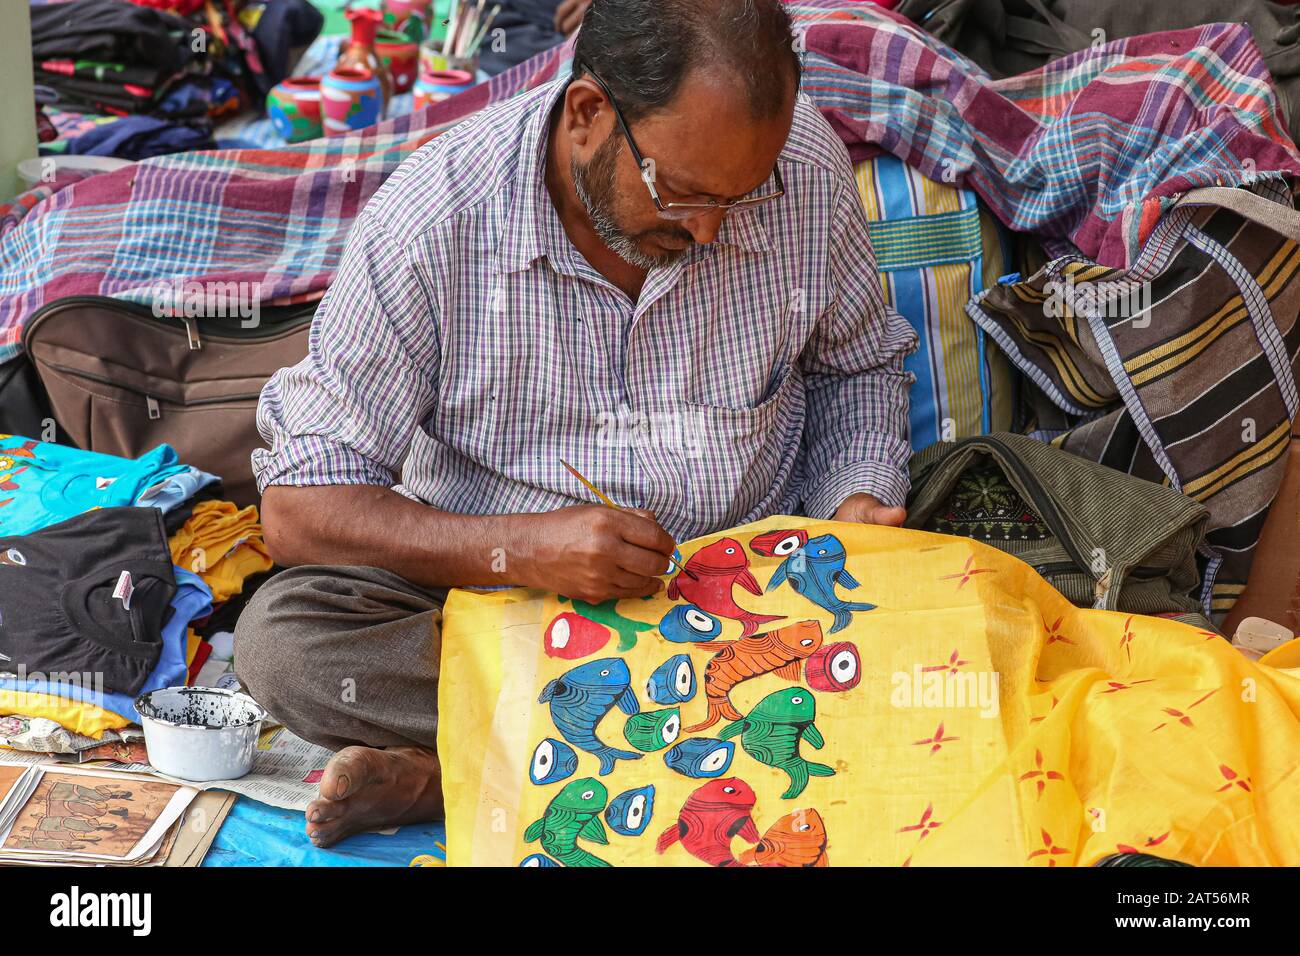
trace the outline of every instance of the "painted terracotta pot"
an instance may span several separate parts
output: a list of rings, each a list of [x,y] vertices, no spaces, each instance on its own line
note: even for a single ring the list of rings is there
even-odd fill
[[[473,75],[464,70],[439,70],[437,71],[425,71],[417,82],[414,89],[415,110],[447,99],[470,88],[476,84]]]
[[[379,121],[382,101],[382,90],[379,80],[371,70],[357,67],[337,67],[320,81],[321,105],[324,129],[327,135],[338,135],[370,126]]]
[[[429,34],[432,12],[432,0],[384,0],[383,8],[385,28],[404,34],[418,44]]]
[[[391,78],[393,93],[398,94],[409,92],[415,84],[419,70],[419,43],[410,39],[404,34],[388,30],[380,30],[376,36],[375,50],[382,64]]]
[[[323,133],[321,106],[321,77],[290,77],[275,86],[268,95],[266,111],[276,131],[290,144],[320,137]]]

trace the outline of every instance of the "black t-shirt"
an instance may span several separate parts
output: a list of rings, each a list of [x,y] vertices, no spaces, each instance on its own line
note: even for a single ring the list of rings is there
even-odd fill
[[[162,647],[161,629],[169,616],[177,586],[160,510],[150,507],[117,507],[94,510],[27,535],[0,537],[0,669],[59,680],[51,675],[72,674],[94,686],[102,679],[103,690],[135,695],[158,662]]]

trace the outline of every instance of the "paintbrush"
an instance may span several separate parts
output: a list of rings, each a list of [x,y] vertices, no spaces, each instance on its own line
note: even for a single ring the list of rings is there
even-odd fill
[[[476,54],[484,41],[492,23],[501,10],[501,4],[496,4],[488,14],[482,25],[479,29],[470,46],[467,56],[472,57]]]
[[[576,469],[561,458],[560,463],[580,482],[597,497],[602,504],[615,510],[626,510],[617,505]],[[678,571],[685,571],[673,558],[667,557],[669,564]]]
[[[442,51],[445,57],[453,55],[455,35],[460,25],[462,0],[453,0],[450,10],[447,31],[442,42]]]
[[[458,56],[465,58],[470,55],[470,46],[477,34],[482,17],[486,0],[478,0],[477,5],[470,5],[467,9],[470,15],[467,19],[467,27],[462,33],[457,51]]]

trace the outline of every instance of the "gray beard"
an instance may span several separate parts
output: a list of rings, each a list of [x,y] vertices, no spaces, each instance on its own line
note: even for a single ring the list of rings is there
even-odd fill
[[[585,167],[571,156],[571,175],[576,193],[586,212],[594,230],[609,249],[633,266],[648,271],[656,267],[672,264],[690,250],[671,251],[657,257],[642,252],[631,238],[618,227],[609,208],[608,198],[612,195],[614,187],[613,174],[614,142],[612,133]]]

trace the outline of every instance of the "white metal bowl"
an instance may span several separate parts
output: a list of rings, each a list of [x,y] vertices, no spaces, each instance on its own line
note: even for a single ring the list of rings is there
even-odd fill
[[[246,775],[251,768],[258,736],[266,711],[246,694],[222,688],[179,686],[147,692],[136,699],[135,706],[141,717],[150,763],[160,773],[196,782],[235,779]]]

